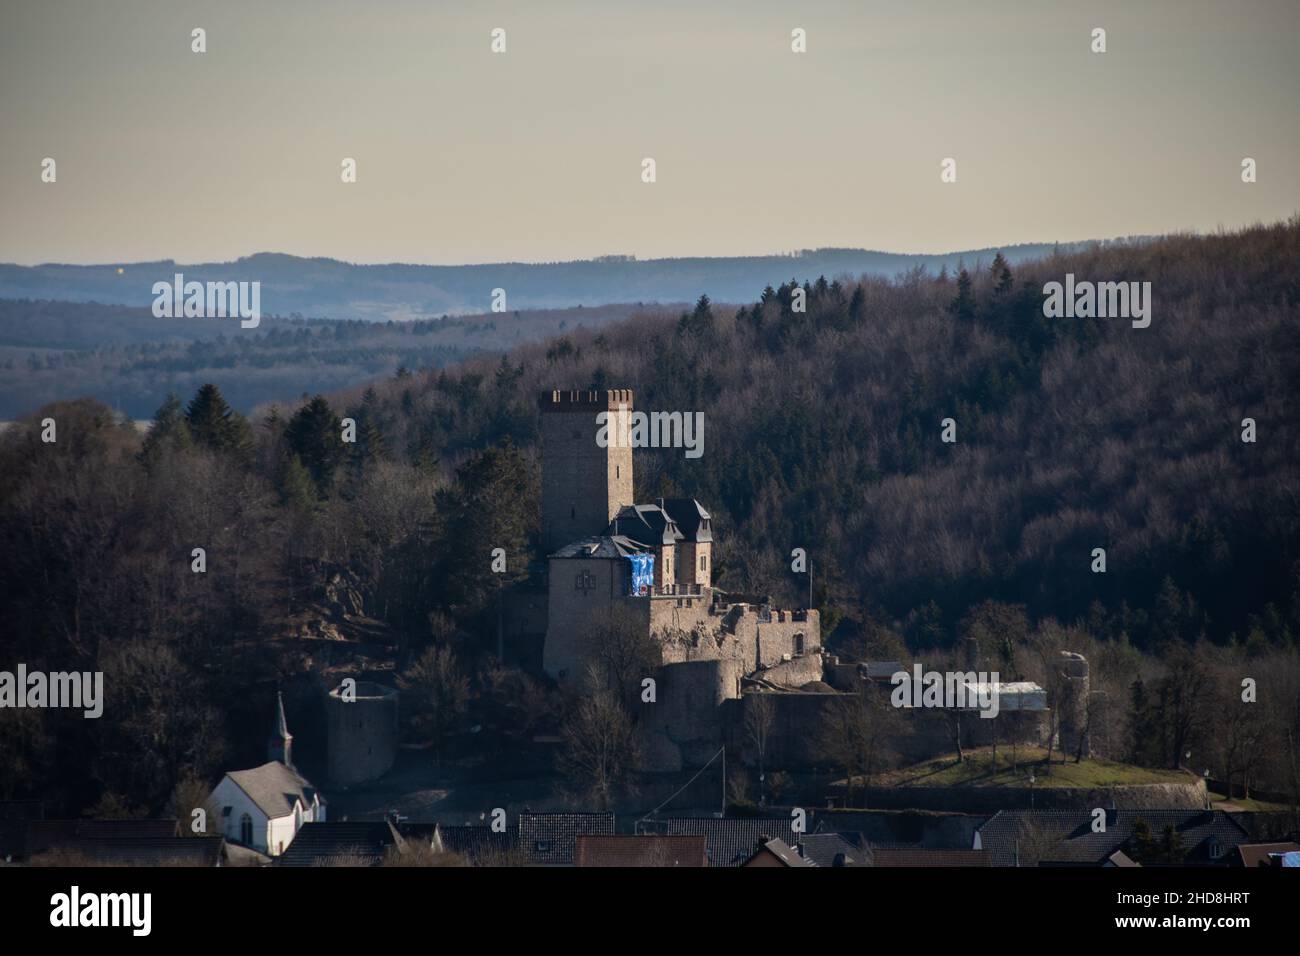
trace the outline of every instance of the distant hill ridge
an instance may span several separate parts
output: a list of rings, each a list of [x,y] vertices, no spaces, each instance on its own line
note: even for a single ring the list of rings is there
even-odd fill
[[[1011,264],[1095,243],[1037,243],[937,254],[918,255],[857,249],[825,248],[784,255],[647,259],[611,257],[564,262],[449,265],[390,264],[360,265],[329,258],[306,258],[275,252],[258,253],[229,262],[178,263],[173,260],[93,265],[44,264],[33,266],[0,264],[0,298],[73,301],[135,306],[151,306],[154,281],[169,281],[177,271],[194,281],[260,281],[262,312],[269,314],[385,320],[486,312],[491,306],[492,289],[505,289],[507,309],[563,308],[617,303],[693,301],[705,292],[716,302],[748,301],[762,288],[791,280],[814,281],[819,277],[892,277],[921,267],[932,272],[990,262],[999,250]]]

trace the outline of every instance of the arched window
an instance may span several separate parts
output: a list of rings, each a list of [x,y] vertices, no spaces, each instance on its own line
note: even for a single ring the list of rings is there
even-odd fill
[[[805,654],[805,635],[800,632],[795,634],[793,639],[794,647],[794,654],[797,656]]]
[[[251,846],[253,842],[253,824],[251,816],[245,812],[240,819],[240,842],[245,845]]]

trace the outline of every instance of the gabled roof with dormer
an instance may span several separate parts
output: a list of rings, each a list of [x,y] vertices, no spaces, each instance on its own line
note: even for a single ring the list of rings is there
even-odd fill
[[[1226,859],[1235,847],[1250,840],[1246,831],[1225,812],[1217,810],[1181,810],[1109,809],[1105,811],[1105,830],[1098,832],[1093,827],[1093,810],[1002,810],[989,819],[978,831],[981,848],[989,851],[994,865],[1016,865],[1021,858],[1031,856],[1044,863],[1099,864],[1116,850],[1131,848],[1139,821],[1145,824],[1151,836],[1158,841],[1166,827],[1172,827],[1180,840],[1188,862],[1218,862]]]
[[[620,535],[604,535],[585,538],[566,545],[551,554],[549,558],[568,559],[608,559],[625,558],[635,554],[653,553],[652,547]]]
[[[281,818],[292,814],[296,805],[300,804],[305,809],[312,807],[315,802],[326,802],[313,785],[293,769],[278,761],[272,761],[255,768],[229,772],[226,776],[247,795],[254,804],[271,819]]]

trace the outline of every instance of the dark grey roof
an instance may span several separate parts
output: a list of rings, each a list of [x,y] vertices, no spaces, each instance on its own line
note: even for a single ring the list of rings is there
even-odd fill
[[[672,498],[662,500],[663,507],[686,540],[701,542],[711,542],[711,516],[698,501],[692,498]]]
[[[509,862],[516,852],[519,844],[519,829],[517,825],[507,826],[503,832],[494,832],[489,824],[439,826],[439,835],[445,850],[463,856],[475,865],[482,866],[499,865]]]
[[[310,783],[293,769],[277,761],[271,761],[256,768],[229,772],[228,776],[247,794],[254,804],[271,818],[279,818],[291,814],[296,800],[302,800],[304,806],[310,806],[317,792]]]
[[[871,854],[861,833],[828,833],[805,834],[800,841],[804,854],[817,865],[823,867],[869,865],[871,858]]]
[[[334,866],[375,866],[379,864],[390,847],[401,844],[402,840],[387,821],[374,822],[313,822],[302,825],[287,849],[277,860],[277,865],[292,867]]]
[[[1034,862],[1028,857],[1037,857],[1038,862],[1086,865],[1099,864],[1120,848],[1131,856],[1134,828],[1139,820],[1144,821],[1157,842],[1167,826],[1172,826],[1179,835],[1188,863],[1227,863],[1234,847],[1250,840],[1244,828],[1222,811],[1190,810],[1106,810],[1106,830],[1097,834],[1092,830],[1093,811],[1086,810],[1021,810],[1001,811],[989,819],[978,831],[982,848],[989,851],[994,865],[1016,865],[1018,855],[1023,862]],[[1222,857],[1212,857],[1209,848],[1213,839],[1222,851]]]
[[[624,536],[649,547],[657,547],[672,544],[684,537],[675,524],[670,516],[654,504],[643,504],[623,506],[608,526],[607,534],[613,536]]]
[[[520,853],[532,864],[571,864],[574,859],[576,837],[580,834],[611,836],[615,831],[615,820],[613,812],[577,813],[540,813],[524,812],[519,815],[518,830],[518,845]]]
[[[87,841],[105,840],[146,842],[179,838],[178,822],[174,819],[154,820],[79,820],[32,820],[27,822],[23,850],[17,856],[27,856],[60,849],[76,851],[79,845]]]
[[[222,859],[225,842],[222,836],[194,837],[121,837],[78,840],[61,848],[100,865],[121,866],[176,866],[213,867],[219,865]]]
[[[706,838],[706,849],[711,867],[739,867],[749,859],[759,846],[775,838],[780,838],[790,844],[797,842],[798,836],[793,830],[793,817],[739,818],[691,817],[670,818],[663,822],[669,835],[703,834]]]
[[[551,554],[550,558],[584,558],[611,559],[627,557],[632,554],[652,552],[652,548],[624,536],[603,535],[585,538],[566,545]]]
[[[816,822],[812,829],[814,833],[857,833],[872,846],[938,849],[944,848],[971,849],[975,831],[990,818],[986,815],[944,814],[910,811],[847,811],[811,810]]]

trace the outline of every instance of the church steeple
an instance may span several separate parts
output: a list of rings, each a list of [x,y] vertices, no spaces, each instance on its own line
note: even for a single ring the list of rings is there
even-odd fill
[[[272,761],[278,761],[289,767],[293,767],[291,750],[292,746],[292,736],[288,731],[281,692],[277,691],[277,697],[272,729],[268,741],[268,759]]]

